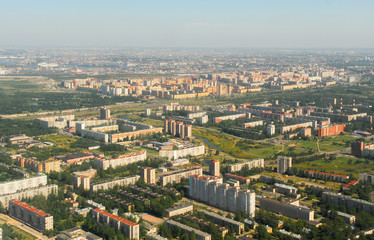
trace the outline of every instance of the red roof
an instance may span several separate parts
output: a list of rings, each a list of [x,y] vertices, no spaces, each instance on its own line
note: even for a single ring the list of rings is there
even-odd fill
[[[351,186],[355,185],[360,181],[354,180],[350,182],[343,186],[343,188],[349,188]]]
[[[50,216],[50,214],[48,214],[43,211],[38,209],[23,202],[15,200],[9,200],[12,202],[24,208],[41,216]]]
[[[249,178],[244,177],[236,175],[235,175],[228,173],[225,175],[230,176],[241,179],[248,180]]]
[[[211,159],[211,162],[220,162],[216,159]]]
[[[98,209],[94,209],[94,211],[99,213],[103,215],[118,221],[122,222],[127,225],[134,226],[135,226],[139,225],[128,220],[115,215],[109,213],[105,211],[101,210],[97,208]]]

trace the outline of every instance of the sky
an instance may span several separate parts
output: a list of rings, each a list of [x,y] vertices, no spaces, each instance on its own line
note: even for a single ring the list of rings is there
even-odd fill
[[[0,0],[0,47],[126,47],[169,48],[374,48],[374,0],[184,0],[73,0]]]

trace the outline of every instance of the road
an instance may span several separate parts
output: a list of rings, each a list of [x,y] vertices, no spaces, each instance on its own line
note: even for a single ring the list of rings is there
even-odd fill
[[[0,214],[0,218],[3,219],[5,219],[7,224],[10,225],[14,226],[24,231],[38,239],[47,240],[49,239],[49,238],[45,236],[41,233],[30,227],[25,225],[25,224],[18,221],[4,214]],[[0,221],[3,225],[4,221],[1,220]],[[55,238],[50,238],[50,239],[54,239]]]

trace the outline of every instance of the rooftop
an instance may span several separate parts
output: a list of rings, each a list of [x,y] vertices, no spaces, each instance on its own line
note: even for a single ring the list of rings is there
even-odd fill
[[[51,216],[51,215],[46,213],[43,211],[38,209],[23,202],[15,200],[14,202],[14,200],[10,200],[10,202],[12,202],[24,208],[41,216]]]

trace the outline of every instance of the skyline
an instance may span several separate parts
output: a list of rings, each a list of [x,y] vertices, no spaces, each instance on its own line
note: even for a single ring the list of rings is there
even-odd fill
[[[369,30],[374,18],[370,13],[374,3],[366,0],[356,1],[318,1],[308,2],[288,0],[282,2],[271,0],[266,2],[242,1],[227,2],[223,1],[191,1],[183,3],[170,1],[153,2],[149,1],[136,2],[124,1],[112,1],[104,3],[97,1],[82,1],[78,2],[70,1],[59,2],[35,1],[31,2],[21,0],[5,2],[0,10],[0,20],[3,34],[0,40],[0,47],[101,47],[108,48],[113,47],[138,48],[280,48],[284,49],[301,48],[310,49],[317,48],[374,48],[374,34]]]

